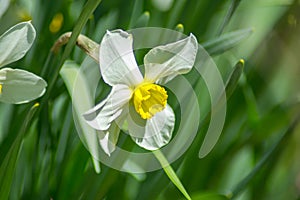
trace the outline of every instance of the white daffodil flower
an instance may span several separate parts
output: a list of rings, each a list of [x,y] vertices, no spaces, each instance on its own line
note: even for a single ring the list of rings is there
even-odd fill
[[[15,104],[19,104],[26,103],[40,97],[45,93],[47,84],[42,78],[30,72],[24,70],[18,69],[4,68],[0,70],[0,102],[7,103]]]
[[[45,93],[47,84],[42,78],[30,72],[21,69],[1,68],[22,58],[30,48],[35,40],[36,32],[33,26],[30,22],[22,22],[12,27],[0,36],[0,102],[8,103],[17,104],[25,103],[35,99],[41,96]]]
[[[160,148],[165,145],[170,141],[174,127],[175,117],[173,110],[167,103],[168,96],[167,92],[162,85],[171,80],[178,75],[189,72],[194,64],[198,48],[198,44],[196,38],[192,34],[188,37],[179,41],[165,45],[159,46],[152,49],[145,55],[144,60],[145,73],[144,78],[140,71],[133,53],[133,40],[132,35],[122,30],[107,31],[100,45],[99,61],[100,65],[100,69],[103,79],[112,89],[108,97],[83,115],[88,124],[102,133],[100,140],[100,144],[103,149],[108,155],[115,150],[115,146],[117,142],[120,129],[124,121],[127,121],[128,127],[128,132],[136,144],[148,150],[155,150]]]

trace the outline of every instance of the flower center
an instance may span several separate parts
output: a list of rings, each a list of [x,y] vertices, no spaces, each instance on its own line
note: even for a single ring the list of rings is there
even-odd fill
[[[162,111],[165,107],[167,103],[167,100],[168,96],[166,90],[162,87],[158,85],[154,84],[142,84],[135,89],[133,96],[133,100],[135,109],[140,115],[143,119],[149,119],[158,112]]]

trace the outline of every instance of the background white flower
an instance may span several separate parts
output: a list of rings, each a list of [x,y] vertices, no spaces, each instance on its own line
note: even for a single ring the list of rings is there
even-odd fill
[[[128,123],[128,131],[134,141],[140,146],[149,150],[155,150],[160,148],[165,145],[170,141],[174,127],[175,117],[173,110],[167,103],[168,96],[166,91],[161,85],[166,83],[178,75],[189,72],[194,64],[198,48],[198,44],[196,38],[192,34],[188,37],[179,41],[151,49],[144,57],[145,74],[144,78],[139,69],[133,53],[133,39],[131,34],[121,30],[117,30],[110,32],[108,30],[100,45],[100,70],[104,81],[113,88],[107,98],[83,115],[89,125],[98,130],[102,131],[106,136],[100,139],[100,143],[105,152],[109,155],[115,148],[120,130],[117,124],[121,125],[126,120]]]
[[[17,104],[24,103],[28,102],[37,98],[43,95],[46,90],[47,83],[40,77],[30,72],[23,70],[19,69],[3,68],[2,67],[18,60],[22,58],[30,48],[35,40],[36,32],[31,22],[22,22],[12,27],[0,36],[0,69],[0,90],[0,102]]]

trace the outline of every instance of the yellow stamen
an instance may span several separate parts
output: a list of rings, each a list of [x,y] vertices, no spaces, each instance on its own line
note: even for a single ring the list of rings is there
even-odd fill
[[[0,95],[2,92],[2,85],[0,83]]]
[[[137,87],[134,91],[133,100],[135,109],[140,115],[143,119],[149,119],[158,112],[162,111],[165,107],[167,103],[167,100],[168,96],[166,90],[162,87],[158,85],[149,83],[150,84],[143,84]]]

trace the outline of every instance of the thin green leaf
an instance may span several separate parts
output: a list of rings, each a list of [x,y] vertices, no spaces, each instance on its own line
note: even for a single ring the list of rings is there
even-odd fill
[[[237,184],[230,195],[232,198],[236,198],[244,189],[246,189],[251,180],[255,177],[262,168],[267,164],[270,159],[274,156],[278,157],[279,152],[282,152],[282,149],[286,147],[288,139],[289,139],[291,135],[295,132],[295,128],[296,128],[300,121],[300,115],[298,115],[288,128],[282,135],[279,139],[265,154],[262,158],[254,168],[242,181]]]
[[[173,183],[187,199],[191,200],[191,198],[185,189],[179,178],[177,176],[173,169],[170,165],[169,163],[160,150],[155,150],[157,151],[153,151],[154,154],[160,163],[163,168],[163,169],[169,178]]]
[[[129,25],[129,29],[133,27],[136,22],[136,19],[137,21],[139,14],[140,16],[143,10],[143,7],[144,1],[139,0],[135,0],[131,16]]]
[[[15,171],[16,164],[21,147],[24,136],[27,131],[29,123],[31,122],[34,115],[39,105],[37,102],[29,111],[28,113],[16,138],[5,157],[3,163],[1,164],[0,171],[0,199],[8,199]]]
[[[204,193],[200,193],[192,195],[192,199],[195,200],[226,200],[230,199],[228,197],[224,195],[212,193],[206,192]]]
[[[234,67],[234,68],[226,84],[226,96],[228,100],[234,91],[242,74],[244,66],[244,60],[242,59],[237,62],[237,63]]]
[[[205,136],[201,147],[199,151],[199,157],[202,158],[208,154],[212,149],[217,142],[220,136],[221,132],[222,131],[217,131],[212,129],[208,129],[208,130],[214,130],[213,131],[209,132],[207,131],[206,135]],[[236,87],[238,83],[239,77],[241,76],[243,68],[244,61],[240,60],[236,65],[232,73],[229,78],[225,87],[226,94],[230,95],[225,97],[228,99],[231,95]],[[219,117],[217,113],[221,113],[225,114],[224,108],[224,104],[226,103],[224,95],[221,95],[217,101],[211,106],[214,106],[212,111],[209,112],[212,116],[211,118],[215,117]],[[206,115],[204,119],[203,123],[207,123],[210,115]],[[224,114],[223,117],[225,117]]]
[[[219,37],[213,39],[203,43],[202,45],[210,55],[217,55],[222,53],[234,47],[243,40],[250,36],[253,32],[253,29],[251,28],[246,28],[248,29],[243,29],[231,32],[224,34]]]
[[[117,10],[112,10],[106,15],[100,18],[96,25],[95,26],[95,31],[94,31],[92,39],[97,42],[101,41],[102,38],[106,32],[106,30],[111,30],[116,29],[117,25],[118,17],[119,14]],[[138,1],[141,2],[143,1]]]
[[[134,23],[133,28],[146,27],[147,27],[150,19],[150,12],[146,11],[137,19],[138,20]]]
[[[173,5],[171,10],[170,11],[170,15],[169,13],[167,27],[172,28],[170,27],[174,27],[176,23],[184,8],[184,4],[186,3],[186,0],[182,0],[178,1],[175,1]]]
[[[248,119],[252,125],[256,125],[258,122],[260,118],[259,110],[258,108],[257,101],[252,88],[251,85],[249,85],[246,79],[246,77],[244,77],[243,86],[243,92],[247,105],[247,109]]]
[[[54,74],[51,74],[51,77],[48,89],[41,103],[41,106],[47,102],[56,82],[61,68],[68,57],[69,57],[72,50],[76,44],[77,39],[81,32],[84,26],[90,17],[101,1],[102,0],[89,0],[84,7],[82,11],[76,24],[75,25],[69,40],[68,41],[67,45],[64,51],[61,59],[57,67],[54,72]],[[50,72],[50,69],[46,69],[49,70]],[[46,71],[45,74],[47,74]]]
[[[232,16],[236,10],[239,5],[241,1],[242,0],[232,0],[231,4],[230,5],[226,15],[222,24],[219,31],[219,35],[221,34],[226,26],[229,22]]]
[[[84,120],[81,115],[83,113],[92,107],[93,107],[92,96],[89,89],[88,84],[85,77],[74,62],[67,61],[64,65],[60,73],[63,79],[71,97],[74,108],[75,113],[78,124],[77,128],[80,128],[80,133],[85,141],[86,146],[94,157],[92,157],[95,170],[98,173],[100,173],[100,166],[99,161],[95,158],[99,157],[99,152],[98,145],[97,132],[87,124]]]

